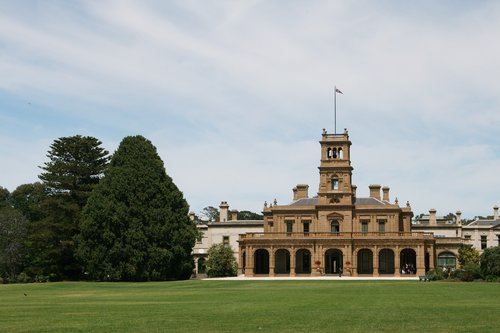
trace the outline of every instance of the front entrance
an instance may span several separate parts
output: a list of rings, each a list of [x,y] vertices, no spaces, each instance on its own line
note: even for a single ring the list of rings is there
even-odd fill
[[[254,273],[257,274],[269,274],[269,254],[267,250],[263,249],[259,249],[255,251],[254,258]]]
[[[402,250],[400,256],[400,266],[401,274],[416,274],[416,252],[412,249],[409,248]]]
[[[295,270],[296,274],[310,274],[311,272],[311,255],[309,250],[305,249],[301,249],[296,252],[296,268]]]
[[[379,252],[379,274],[394,274],[395,270],[394,263],[394,253],[392,250],[388,249],[384,249]]]
[[[343,256],[341,251],[337,249],[330,249],[326,251],[325,256],[325,274],[339,274],[340,269],[342,269],[343,265]]]
[[[363,249],[358,251],[357,260],[357,273],[360,274],[373,274],[373,254],[371,250],[367,249]]]
[[[275,274],[290,274],[290,254],[288,250],[284,249],[280,249],[276,251],[275,256],[275,268],[274,270]]]

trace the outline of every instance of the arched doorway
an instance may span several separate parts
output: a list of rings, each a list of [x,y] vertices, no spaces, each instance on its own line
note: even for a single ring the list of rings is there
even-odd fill
[[[337,249],[330,249],[325,252],[325,274],[338,274],[340,269],[343,267],[343,256],[341,251]]]
[[[254,256],[254,274],[269,274],[269,254],[267,250],[263,249],[259,249],[255,251]]]
[[[379,253],[379,274],[394,274],[395,270],[394,263],[394,253],[392,250],[388,249],[382,249]]]
[[[296,274],[310,274],[311,272],[311,254],[309,250],[305,249],[301,249],[296,252],[296,266],[295,270]]]
[[[403,249],[400,254],[400,268],[401,274],[416,274],[416,253],[413,249],[407,248],[408,249]]]
[[[197,263],[197,274],[204,274],[206,273],[205,264],[205,258],[203,257],[199,257]]]
[[[373,274],[373,254],[371,250],[367,249],[362,249],[358,251],[357,258],[357,273],[360,274]]]
[[[284,249],[280,249],[275,252],[275,266],[274,270],[275,274],[290,274],[290,254],[288,250]]]
[[[456,268],[456,257],[453,253],[449,252],[443,252],[438,255],[438,261],[437,259],[438,267],[441,268]]]

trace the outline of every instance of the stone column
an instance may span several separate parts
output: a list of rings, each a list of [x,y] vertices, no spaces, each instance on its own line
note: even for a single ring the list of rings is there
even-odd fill
[[[351,264],[351,268],[352,276],[354,276],[354,277],[358,276],[357,271],[357,253],[356,248],[353,248],[352,251]]]
[[[435,268],[435,261],[434,250],[434,246],[433,246],[429,248],[429,268],[430,270],[434,270]]]
[[[295,248],[293,245],[290,250],[290,277],[294,277],[296,276],[295,271],[295,260],[296,262],[295,255]]]
[[[245,276],[248,277],[253,277],[254,275],[254,251],[253,246],[248,246],[246,252],[247,259],[246,263]]]
[[[378,277],[379,275],[379,270],[378,272],[379,266],[379,259],[378,246],[374,246],[373,251],[373,275],[374,277]]]
[[[395,271],[395,275],[396,277],[400,277],[401,275],[400,258],[400,250],[399,246],[396,246],[395,251],[394,261]]]
[[[422,245],[418,245],[416,251],[416,257],[417,255],[416,262],[416,266],[417,264],[416,271],[416,275],[425,275],[425,247]]]
[[[269,250],[269,277],[274,277],[275,259],[274,248],[272,245]]]
[[[320,276],[324,274],[324,267],[325,269],[324,259],[322,254],[323,250],[323,246],[321,245],[317,245],[314,250],[316,251],[312,254],[313,259],[312,264],[311,276]],[[321,262],[319,266],[314,263],[317,261]]]

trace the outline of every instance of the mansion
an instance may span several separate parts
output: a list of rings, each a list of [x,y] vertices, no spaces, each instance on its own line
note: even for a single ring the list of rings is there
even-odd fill
[[[264,221],[238,221],[235,213],[230,220],[227,202],[222,202],[220,208],[221,221],[199,225],[199,229],[204,235],[193,250],[198,274],[202,272],[207,248],[214,243],[225,243],[233,248],[239,267],[239,272],[247,277],[258,276],[316,276],[341,274],[351,276],[407,276],[424,275],[426,271],[440,267],[456,268],[457,264],[456,258],[460,244],[472,244],[476,246],[475,239],[481,238],[480,247],[500,245],[500,221],[498,217],[498,206],[494,208],[494,216],[492,220],[474,222],[467,226],[462,226],[459,211],[455,220],[446,220],[436,216],[435,209],[412,223],[413,213],[409,202],[400,206],[397,199],[391,202],[389,186],[369,185],[369,197],[357,197],[357,187],[352,183],[351,144],[347,130],[340,134],[329,134],[324,129],[320,143],[321,153],[319,168],[319,188],[316,196],[309,197],[309,185],[299,184],[293,190],[293,201],[288,205],[265,204],[263,211]]]

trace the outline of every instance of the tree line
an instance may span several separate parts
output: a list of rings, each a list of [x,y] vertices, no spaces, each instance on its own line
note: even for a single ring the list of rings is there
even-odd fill
[[[48,161],[43,164],[39,182],[20,185],[12,193],[0,186],[0,279],[4,282],[15,282],[71,280],[89,279],[103,281],[145,281],[189,278],[194,267],[191,252],[198,234],[195,224],[188,217],[188,205],[182,193],[167,174],[164,165],[153,144],[142,136],[129,136],[124,138],[113,155],[104,149],[101,141],[93,137],[77,135],[55,139],[47,153]]]

